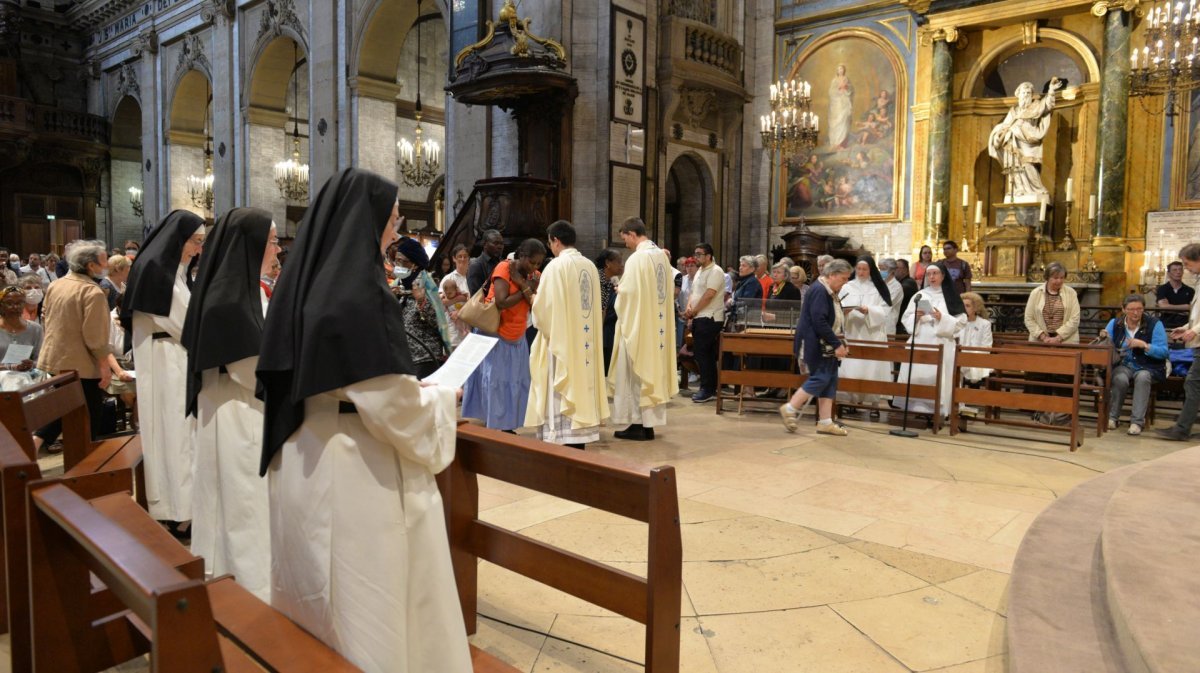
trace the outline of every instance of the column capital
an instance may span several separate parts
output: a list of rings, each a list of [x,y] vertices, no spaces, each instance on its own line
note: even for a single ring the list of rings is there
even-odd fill
[[[152,56],[157,54],[159,46],[158,34],[155,30],[150,29],[141,33],[131,41],[131,45],[134,56]]]
[[[954,45],[960,50],[964,49],[968,43],[966,36],[955,26],[944,26],[944,27],[933,29],[922,29],[920,36],[920,42],[922,46],[928,46],[938,41],[943,41],[949,44]]]
[[[1105,16],[1111,11],[1121,11],[1130,12],[1139,17],[1144,16],[1144,10],[1142,6],[1142,0],[1097,0],[1092,4],[1091,13],[1096,17],[1101,18]]]
[[[201,18],[206,22],[215,24],[218,18],[225,20],[231,19],[236,13],[236,0],[204,0],[201,5]]]

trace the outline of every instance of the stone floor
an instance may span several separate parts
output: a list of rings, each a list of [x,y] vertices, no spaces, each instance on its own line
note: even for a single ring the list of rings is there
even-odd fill
[[[1059,436],[1006,429],[950,437],[948,431],[907,440],[890,436],[886,425],[850,420],[848,438],[814,435],[809,414],[797,435],[786,434],[774,413],[714,414],[714,407],[680,400],[672,404],[668,425],[653,443],[614,442],[608,429],[592,451],[648,466],[672,464],[678,472],[684,563],[682,673],[803,672],[884,673],[914,671],[1001,673],[1005,670],[1005,622],[1008,573],[1025,530],[1044,507],[1075,485],[1115,467],[1160,456],[1185,446],[1111,432],[1098,441],[1091,430],[1082,449],[1071,455]],[[533,673],[642,671],[644,641],[642,626],[484,562],[480,574],[479,630],[471,641],[522,670]],[[635,573],[645,573],[646,525],[488,479],[480,479],[483,519]],[[8,670],[6,635],[0,641],[0,673]],[[121,671],[145,671],[144,665],[126,665]]]

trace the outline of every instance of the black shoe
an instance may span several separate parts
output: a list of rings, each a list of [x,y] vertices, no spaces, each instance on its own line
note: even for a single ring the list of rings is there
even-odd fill
[[[191,522],[161,521],[160,523],[165,527],[168,533],[177,540],[185,544],[191,541]]]
[[[623,431],[616,431],[613,436],[618,439],[636,441],[648,441],[654,439],[653,429],[646,428],[640,424],[633,424]]]
[[[1159,429],[1155,431],[1156,435],[1164,439],[1172,441],[1186,441],[1190,439],[1189,434],[1182,433],[1173,426],[1165,429]]]
[[[691,398],[694,403],[705,403],[715,399],[715,394],[704,389],[701,389],[696,393]]]
[[[585,450],[585,444],[581,443],[568,443],[563,446],[579,450]]]
[[[872,410],[869,415],[870,420],[875,421],[879,420],[880,416],[880,411],[876,410]]]

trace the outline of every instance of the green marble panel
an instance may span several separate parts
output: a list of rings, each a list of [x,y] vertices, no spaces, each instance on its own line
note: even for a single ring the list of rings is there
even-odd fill
[[[1118,237],[1124,235],[1124,218],[1130,61],[1131,19],[1129,13],[1116,8],[1107,13],[1103,46],[1104,50],[1100,100],[1098,171],[1099,191],[1098,195],[1097,234],[1102,237]]]
[[[949,214],[952,203],[950,174],[951,158],[951,104],[952,82],[952,46],[943,40],[933,42],[932,74],[929,126],[929,184],[932,204],[942,203],[943,220],[937,231],[937,238],[943,239],[949,236]],[[929,220],[931,227],[933,220],[933,206],[930,206]]]

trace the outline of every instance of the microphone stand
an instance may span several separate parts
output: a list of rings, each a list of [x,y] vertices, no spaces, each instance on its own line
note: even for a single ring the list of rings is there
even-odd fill
[[[908,430],[907,425],[908,424],[911,387],[911,380],[915,351],[915,347],[916,343],[915,339],[919,328],[920,319],[915,316],[915,308],[914,310],[914,323],[909,345],[909,369],[907,374],[905,400],[903,414],[902,429],[893,429],[889,431],[889,435],[900,437],[915,438],[919,435],[916,432]],[[921,294],[919,293],[912,299],[919,305],[921,298]]]

